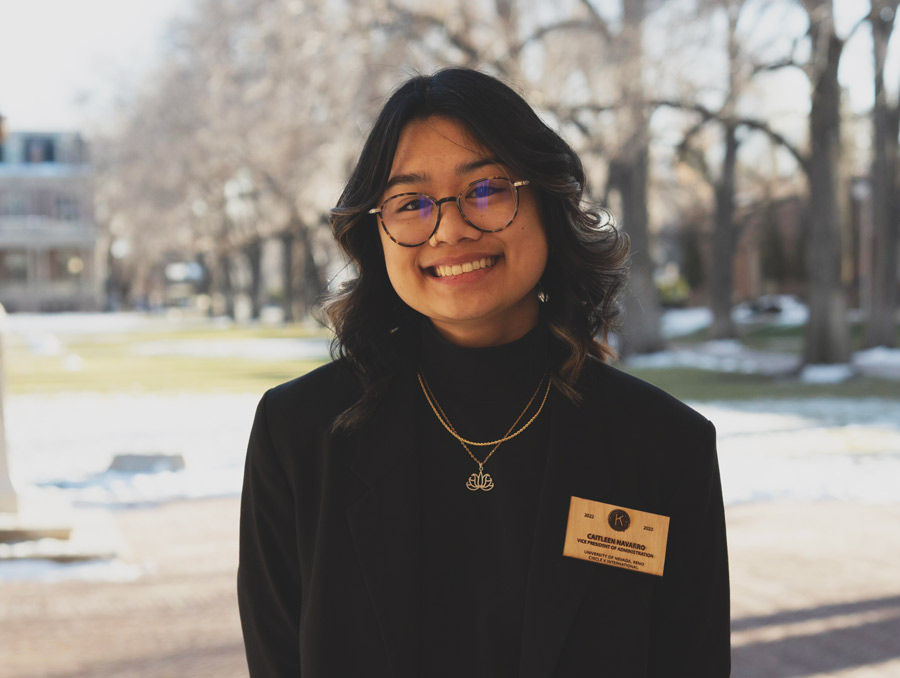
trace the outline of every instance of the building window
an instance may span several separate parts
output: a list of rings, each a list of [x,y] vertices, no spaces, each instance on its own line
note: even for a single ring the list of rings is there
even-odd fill
[[[26,163],[34,163],[55,162],[55,149],[53,139],[44,137],[31,137],[24,140],[25,160]]]
[[[29,213],[29,195],[18,192],[6,192],[0,194],[0,215],[13,216],[27,216]]]
[[[71,280],[80,278],[85,269],[85,262],[83,258],[83,253],[77,250],[61,249],[61,250],[49,250],[50,278],[53,281]]]
[[[0,251],[0,281],[9,282],[22,282],[27,280],[27,254],[23,251]]]
[[[61,195],[57,197],[57,218],[61,220],[78,220],[80,217],[78,200],[72,196],[68,195]]]
[[[52,218],[55,216],[55,208],[56,192],[48,190],[38,190],[33,192],[34,208],[32,212],[33,215],[42,216]]]

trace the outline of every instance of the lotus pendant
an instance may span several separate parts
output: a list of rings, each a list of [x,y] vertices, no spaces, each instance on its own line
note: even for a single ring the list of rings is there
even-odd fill
[[[483,490],[484,491],[489,491],[493,489],[494,485],[493,481],[490,475],[484,473],[482,468],[480,467],[478,473],[471,474],[467,482],[466,487],[471,491]]]

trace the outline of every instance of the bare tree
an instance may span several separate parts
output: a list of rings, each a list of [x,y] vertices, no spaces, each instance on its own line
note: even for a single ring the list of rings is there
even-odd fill
[[[807,241],[807,260],[809,316],[804,343],[804,360],[807,364],[847,362],[850,352],[845,293],[841,276],[841,234],[838,221],[839,210],[838,197],[840,190],[838,171],[841,146],[840,88],[837,71],[845,42],[836,33],[832,0],[802,0],[809,19],[810,56],[806,68],[812,87],[809,123],[810,153],[807,168],[810,196],[810,232]]]
[[[115,139],[109,186],[120,185],[119,213],[135,238],[145,230],[135,217],[139,207],[154,219],[169,210],[173,229],[187,238],[174,238],[171,231],[160,232],[160,247],[179,248],[202,259],[211,272],[211,288],[223,295],[227,312],[231,312],[238,283],[249,297],[256,317],[267,294],[262,282],[262,255],[265,243],[276,238],[282,245],[283,302],[286,318],[303,317],[321,297],[327,283],[323,270],[328,258],[320,233],[326,226],[322,216],[336,199],[347,159],[355,149],[346,129],[357,108],[359,91],[365,91],[364,42],[341,38],[359,27],[348,22],[340,3],[279,0],[199,0],[192,15],[173,30],[171,51],[158,76],[128,110],[122,132]],[[141,256],[160,258],[159,249],[141,248]],[[148,140],[156,162],[149,162]],[[166,191],[146,190],[155,186]]]
[[[871,173],[874,230],[871,304],[866,317],[865,344],[870,347],[882,345],[892,347],[897,343],[898,280],[898,220],[900,216],[900,205],[897,198],[898,182],[898,134],[900,130],[900,101],[890,106],[885,89],[884,72],[888,48],[899,0],[872,0],[868,19],[872,27],[874,69],[873,146]]]
[[[644,24],[650,10],[648,0],[629,0],[620,4],[622,21],[617,24],[608,20],[591,0],[562,2],[553,7],[516,4],[499,0],[489,9],[482,3],[434,3],[427,12],[395,1],[388,4],[398,21],[389,24],[393,33],[403,32],[432,66],[453,63],[484,67],[517,83],[563,128],[573,130],[582,138],[575,144],[592,165],[603,152],[606,156],[606,191],[596,193],[620,198],[622,226],[632,242],[631,280],[625,303],[625,329],[621,348],[623,353],[639,353],[659,350],[663,345],[660,328],[661,309],[654,281],[654,263],[650,253],[648,198],[650,127],[645,107],[643,46]],[[523,64],[529,51],[538,50],[544,66],[537,76]],[[582,88],[570,86],[573,77],[586,83]],[[664,4],[658,0],[652,4],[655,8]]]
[[[839,220],[841,121],[840,90],[837,74],[843,47],[849,35],[842,39],[836,34],[832,0],[802,0],[801,4],[809,21],[808,35],[810,54],[805,63],[796,62],[792,54],[778,62],[756,65],[756,73],[791,67],[800,69],[809,78],[811,93],[809,121],[809,153],[801,152],[797,145],[775,130],[764,120],[731,114],[727,111],[715,112],[697,103],[661,102],[657,104],[694,109],[704,117],[724,124],[726,130],[742,127],[766,134],[773,143],[789,151],[805,174],[809,189],[810,226],[807,236],[807,294],[810,312],[804,343],[804,361],[809,364],[845,362],[849,357],[849,329],[847,324],[845,292],[841,274],[842,243]],[[717,204],[722,205],[727,183],[717,185]],[[726,133],[726,177],[729,149],[728,137]]]
[[[691,163],[714,189],[714,211],[710,268],[710,304],[713,318],[708,335],[714,339],[734,338],[736,331],[731,316],[734,283],[733,277],[734,254],[738,235],[734,217],[739,141],[738,132],[737,103],[748,78],[743,74],[743,62],[738,34],[738,22],[745,5],[745,0],[713,0],[709,9],[723,11],[727,22],[727,83],[721,107],[715,112],[697,111],[694,102],[658,102],[669,106],[701,113],[700,120],[689,128],[679,146],[679,156],[683,159],[694,159]],[[691,151],[691,139],[712,122],[717,123],[721,130],[723,149],[721,165],[717,177],[707,167],[704,151]]]

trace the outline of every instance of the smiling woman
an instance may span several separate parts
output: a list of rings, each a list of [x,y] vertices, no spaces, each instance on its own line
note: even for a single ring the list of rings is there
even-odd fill
[[[579,677],[599,669],[612,676],[714,678],[729,673],[728,578],[721,493],[712,424],[677,400],[604,364],[613,354],[605,340],[617,322],[617,296],[624,283],[627,242],[600,212],[583,202],[585,175],[578,156],[509,86],[474,70],[451,69],[409,80],[391,96],[377,119],[331,219],[335,236],[359,273],[331,303],[328,310],[337,338],[334,363],[267,392],[259,406],[248,450],[243,496],[238,590],[250,675],[369,676]]]
[[[537,324],[539,302],[535,290],[547,263],[547,241],[536,201],[527,188],[519,201],[519,189],[508,177],[475,179],[487,169],[494,174],[504,171],[462,125],[448,118],[434,117],[410,123],[402,132],[392,163],[385,204],[398,201],[390,196],[396,190],[455,195],[446,211],[430,209],[440,202],[418,193],[403,196],[413,200],[415,220],[426,222],[427,247],[401,247],[389,229],[408,225],[410,220],[400,211],[381,212],[381,238],[388,276],[394,289],[404,302],[430,320],[442,335],[454,343],[466,346],[493,346],[516,340]],[[499,212],[499,221],[488,223]],[[484,224],[498,227],[485,230]]]

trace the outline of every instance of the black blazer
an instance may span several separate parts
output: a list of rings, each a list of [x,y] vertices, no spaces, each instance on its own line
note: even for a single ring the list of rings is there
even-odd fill
[[[647,677],[680,676],[721,678],[730,674],[729,590],[724,518],[713,426],[701,415],[654,387],[592,359],[581,378],[582,404],[577,407],[556,391],[546,405],[552,418],[547,468],[540,500],[524,608],[520,678]],[[418,489],[412,416],[418,391],[412,370],[381,400],[377,414],[354,436],[329,434],[330,421],[358,398],[358,386],[345,365],[337,361],[266,393],[259,404],[249,443],[242,500],[238,595],[250,676],[413,678],[418,670]],[[570,499],[572,495],[671,517],[663,578],[562,556]]]

